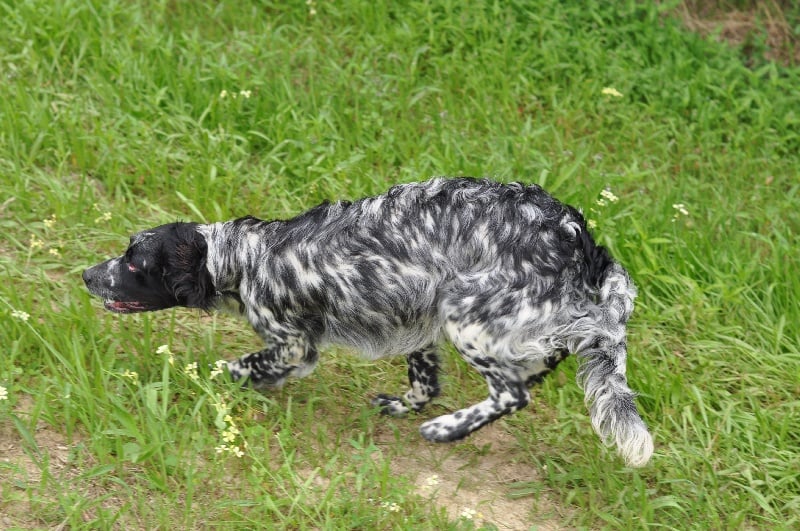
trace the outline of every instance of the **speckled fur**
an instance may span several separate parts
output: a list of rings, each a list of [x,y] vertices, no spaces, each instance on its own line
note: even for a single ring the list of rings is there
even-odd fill
[[[394,355],[408,356],[410,388],[402,397],[381,394],[372,402],[395,416],[419,410],[439,393],[437,345],[449,339],[464,359],[486,379],[490,395],[478,404],[425,422],[419,431],[430,441],[454,441],[502,416],[524,407],[530,401],[529,387],[539,381],[571,352],[580,356],[579,374],[594,427],[605,442],[615,445],[628,465],[645,466],[653,451],[652,439],[637,411],[626,377],[626,323],[633,310],[635,287],[625,270],[594,242],[579,211],[554,199],[539,187],[464,178],[438,178],[422,183],[395,186],[383,195],[352,202],[325,203],[287,221],[264,221],[250,217],[210,225],[172,224],[138,234],[127,254],[136,261],[138,246],[148,255],[161,241],[167,255],[192,241],[181,262],[195,260],[181,275],[159,271],[163,278],[195,276],[198,284],[163,291],[178,293],[160,304],[141,304],[126,297],[121,263],[98,265],[83,274],[91,291],[108,299],[106,306],[115,311],[144,311],[177,305],[211,309],[229,302],[239,309],[266,343],[264,349],[227,363],[233,379],[247,379],[253,386],[279,386],[288,378],[308,375],[317,363],[319,348],[329,343],[351,347],[371,358]],[[160,267],[158,258],[150,256],[151,268]]]

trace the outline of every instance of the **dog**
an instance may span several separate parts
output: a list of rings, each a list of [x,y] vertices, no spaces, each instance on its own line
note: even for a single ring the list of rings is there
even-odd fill
[[[542,381],[570,352],[579,356],[578,382],[583,388],[593,427],[606,444],[614,444],[628,466],[643,467],[653,454],[653,440],[638,412],[626,378],[626,324],[632,312],[636,289],[627,271],[594,241],[580,212],[558,201],[538,186],[464,178],[435,178],[426,182],[396,185],[385,194],[354,201],[326,202],[288,220],[264,221],[251,216],[211,224],[174,222],[134,234],[124,255],[84,270],[83,279],[89,291],[105,300],[105,308],[118,313],[154,311],[179,306],[209,311],[231,306],[244,315],[264,342],[266,348],[226,363],[231,377],[257,387],[279,387],[287,378],[307,376],[315,368],[321,346],[335,344],[358,350],[369,358],[406,355],[410,388],[401,396],[380,393],[372,402],[387,414],[400,415],[419,410],[440,392],[438,346],[445,338],[488,383],[489,396],[478,404],[423,422],[419,432],[428,441],[442,442],[460,440],[481,427],[528,404],[531,386]]]

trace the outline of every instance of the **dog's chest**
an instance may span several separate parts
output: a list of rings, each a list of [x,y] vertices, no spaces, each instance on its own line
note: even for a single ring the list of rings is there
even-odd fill
[[[400,324],[392,323],[384,316],[375,316],[369,324],[363,321],[344,323],[336,319],[328,319],[321,342],[351,348],[370,359],[406,354],[419,350],[437,341],[440,333],[439,328],[432,320],[428,321]]]

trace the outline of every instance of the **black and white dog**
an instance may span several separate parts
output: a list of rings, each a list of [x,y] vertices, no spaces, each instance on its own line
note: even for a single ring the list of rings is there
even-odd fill
[[[437,345],[446,338],[487,381],[490,395],[481,403],[422,423],[421,434],[430,441],[457,441],[490,422],[524,407],[530,400],[528,388],[539,381],[571,352],[580,358],[578,379],[584,390],[594,428],[606,443],[614,443],[627,465],[645,466],[653,451],[652,438],[639,415],[626,380],[626,323],[633,309],[635,287],[625,270],[594,242],[579,211],[554,199],[539,187],[464,178],[438,178],[423,183],[394,186],[385,194],[352,202],[325,203],[287,221],[264,221],[251,217],[213,224],[173,223],[134,234],[125,255],[87,269],[82,276],[90,292],[105,299],[105,308],[120,313],[151,311],[179,306],[209,310],[233,303],[267,344],[264,349],[227,363],[232,378],[245,379],[255,386],[279,386],[289,377],[302,377],[313,371],[321,345],[336,344],[358,349],[369,358],[405,354],[411,388],[401,397],[380,394],[373,402],[391,415],[417,411],[439,393]]]

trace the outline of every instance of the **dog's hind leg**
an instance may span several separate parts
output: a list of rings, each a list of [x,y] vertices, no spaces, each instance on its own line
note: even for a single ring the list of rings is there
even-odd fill
[[[439,395],[440,389],[438,381],[438,354],[436,345],[432,345],[407,355],[408,365],[408,376],[410,384],[410,388],[402,398],[385,394],[380,394],[372,400],[372,404],[381,408],[383,413],[395,416],[401,416],[407,414],[410,410],[419,411],[433,398]]]
[[[569,350],[560,348],[554,350],[551,354],[540,359],[533,363],[525,372],[525,386],[529,388],[542,382],[547,375],[551,373],[562,360],[569,356]]]
[[[487,381],[489,389],[489,397],[484,401],[451,414],[441,416],[426,422],[419,429],[425,439],[437,442],[447,442],[461,439],[490,422],[524,407],[530,402],[530,396],[525,381],[521,381],[516,371],[502,367],[496,359],[486,353],[490,351],[491,339],[479,325],[461,326],[451,321],[446,327],[448,335],[464,359],[482,374]]]
[[[459,440],[485,425],[526,406],[530,400],[530,395],[524,384],[508,379],[498,372],[480,370],[488,382],[490,397],[479,403],[451,414],[441,416],[426,422],[420,428],[420,432],[425,439],[435,442],[447,442]]]

